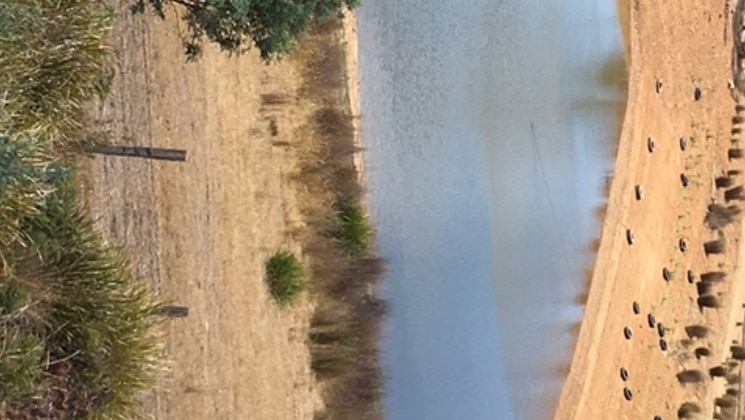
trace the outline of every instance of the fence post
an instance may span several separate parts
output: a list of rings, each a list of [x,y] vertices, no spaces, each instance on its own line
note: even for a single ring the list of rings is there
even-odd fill
[[[90,153],[116,156],[131,157],[137,157],[157,160],[176,161],[186,161],[186,150],[174,149],[158,148],[138,146],[108,145],[94,147]]]
[[[152,313],[155,315],[170,317],[187,317],[189,313],[189,308],[185,306],[172,306],[164,306],[154,309]]]

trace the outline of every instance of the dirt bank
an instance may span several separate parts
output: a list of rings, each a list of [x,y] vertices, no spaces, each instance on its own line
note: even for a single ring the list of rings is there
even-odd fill
[[[705,256],[703,243],[718,236],[703,225],[706,208],[711,201],[723,202],[722,193],[713,187],[713,178],[732,168],[742,169],[742,162],[727,160],[735,102],[727,84],[732,78],[732,17],[722,4],[687,1],[673,7],[657,2],[632,1],[629,5],[629,96],[596,264],[570,371],[558,403],[554,419],[652,419],[656,414],[665,419],[675,418],[678,407],[684,401],[700,402],[710,414],[717,387],[708,379],[701,385],[680,386],[675,375],[683,369],[707,369],[722,362],[736,321],[743,320],[739,308],[745,298],[740,271],[740,225],[723,229],[727,244],[726,254]],[[696,286],[687,282],[687,270],[697,273],[722,270],[728,273],[729,281],[715,287],[715,293],[722,293],[723,309],[698,311]],[[686,341],[685,325],[706,324],[714,332],[709,338],[692,342]],[[649,313],[664,324],[667,351],[661,351],[659,332],[646,324]],[[712,349],[713,357],[696,360],[692,351],[700,345]],[[643,199],[635,199],[635,186],[643,187]],[[688,241],[685,253],[678,248],[681,237]],[[701,100],[694,100],[694,88],[701,88]],[[628,244],[628,229],[633,230],[634,244]],[[669,282],[662,277],[665,267],[671,273]],[[654,152],[648,151],[648,138],[654,140]],[[620,368],[628,370],[628,380],[623,381]],[[684,188],[680,175],[685,174],[690,182]],[[686,150],[680,148],[680,137],[687,139]],[[632,310],[635,300],[640,305],[639,315]],[[631,402],[624,396],[624,387],[631,391]],[[632,336],[626,339],[623,328],[628,327]],[[657,90],[657,79],[663,83]],[[741,175],[735,181],[744,182]]]

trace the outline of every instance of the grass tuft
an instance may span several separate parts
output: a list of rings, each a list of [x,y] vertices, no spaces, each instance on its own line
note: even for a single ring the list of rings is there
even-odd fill
[[[0,178],[0,402],[0,418],[90,418],[129,419],[135,416],[142,393],[152,389],[163,367],[162,317],[151,315],[162,306],[146,282],[133,276],[131,267],[121,251],[107,244],[94,228],[88,214],[79,207],[74,188],[72,154],[85,146],[84,107],[91,98],[107,95],[110,85],[109,49],[106,44],[112,13],[101,0],[17,0],[0,2]]]
[[[305,288],[305,284],[303,280],[303,266],[293,253],[286,251],[278,251],[266,261],[266,270],[267,282],[271,293],[275,300],[282,305],[290,304],[295,301]]]
[[[357,203],[340,204],[337,209],[338,219],[338,225],[333,235],[336,239],[340,241],[342,248],[347,255],[354,258],[366,256],[371,251],[371,239],[374,234],[374,230],[361,206]]]

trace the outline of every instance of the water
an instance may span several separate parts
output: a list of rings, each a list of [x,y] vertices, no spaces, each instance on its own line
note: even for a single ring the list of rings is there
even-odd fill
[[[387,419],[539,419],[549,417],[562,382],[561,368],[569,359],[574,338],[571,327],[582,315],[575,297],[583,292],[584,270],[593,263],[588,245],[600,232],[594,213],[603,202],[602,185],[612,166],[613,148],[618,135],[618,117],[625,101],[623,82],[623,45],[613,0],[571,0],[550,4],[537,0],[473,0],[465,3],[448,0],[378,0],[365,3],[358,14],[363,138],[371,211],[377,227],[380,253],[390,262],[383,292],[393,305],[383,345],[384,367],[389,380],[384,401]]]

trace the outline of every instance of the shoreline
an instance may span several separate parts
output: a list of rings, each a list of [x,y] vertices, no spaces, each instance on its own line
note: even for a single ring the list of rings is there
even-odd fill
[[[726,72],[730,50],[723,42],[716,26],[721,20],[696,21],[689,9],[703,6],[685,6],[675,11],[653,12],[659,6],[628,3],[627,61],[628,75],[628,97],[605,216],[602,222],[600,242],[588,295],[568,374],[564,381],[553,418],[557,420],[596,418],[604,415],[608,418],[646,418],[653,415],[674,416],[680,402],[700,399],[705,411],[711,409],[713,400],[722,386],[679,387],[675,376],[682,363],[690,369],[697,363],[688,358],[689,350],[682,344],[685,337],[683,327],[703,318],[716,334],[707,344],[713,350],[710,365],[722,360],[734,335],[743,332],[734,325],[743,318],[737,315],[745,290],[741,282],[732,282],[737,287],[727,287],[724,307],[721,311],[698,314],[690,309],[691,288],[679,274],[690,268],[699,273],[709,269],[714,262],[734,268],[731,278],[742,278],[745,246],[741,241],[745,228],[739,221],[733,238],[727,237],[727,244],[735,243],[736,255],[730,252],[726,260],[697,255],[681,256],[670,243],[685,235],[691,243],[711,239],[702,224],[711,173],[718,171],[729,130],[727,118],[732,114],[732,101],[726,102]],[[631,302],[641,302],[643,315],[653,313],[667,325],[670,350],[660,352],[654,330],[649,331],[640,316],[631,314]],[[678,43],[691,50],[715,44],[713,34],[720,36],[713,57],[683,67],[675,61],[684,61],[685,54],[671,51],[665,41]],[[676,138],[684,132],[693,140],[705,136],[706,142],[695,143],[697,157],[681,154],[669,138]],[[694,191],[680,189],[679,181],[673,178],[661,180],[661,174],[687,170],[700,179]],[[688,85],[691,81],[705,85],[711,97],[706,108],[691,101]],[[686,29],[680,33],[700,35],[685,40],[674,37],[658,41],[657,35],[676,26]],[[667,284],[658,278],[662,266],[670,266],[677,277]],[[643,183],[647,196],[640,204],[629,191]],[[662,150],[648,153],[645,139],[654,137]],[[627,244],[627,229],[635,229],[638,244]],[[664,91],[654,92],[655,80],[658,76],[665,81]],[[620,332],[626,326],[633,328],[633,338],[624,339]],[[633,391],[633,402],[627,402],[621,392],[625,387]],[[618,373],[622,366],[631,373],[628,381],[620,379]],[[705,9],[695,13],[711,16],[712,12]],[[654,156],[663,152],[663,162]]]
[[[354,132],[354,145],[358,152],[354,153],[354,162],[358,172],[358,181],[364,187],[364,162],[362,156],[362,150],[360,126],[361,111],[358,48],[357,21],[357,15],[355,11],[347,11],[342,19],[343,31],[343,41],[345,53],[346,81],[347,94]]]

